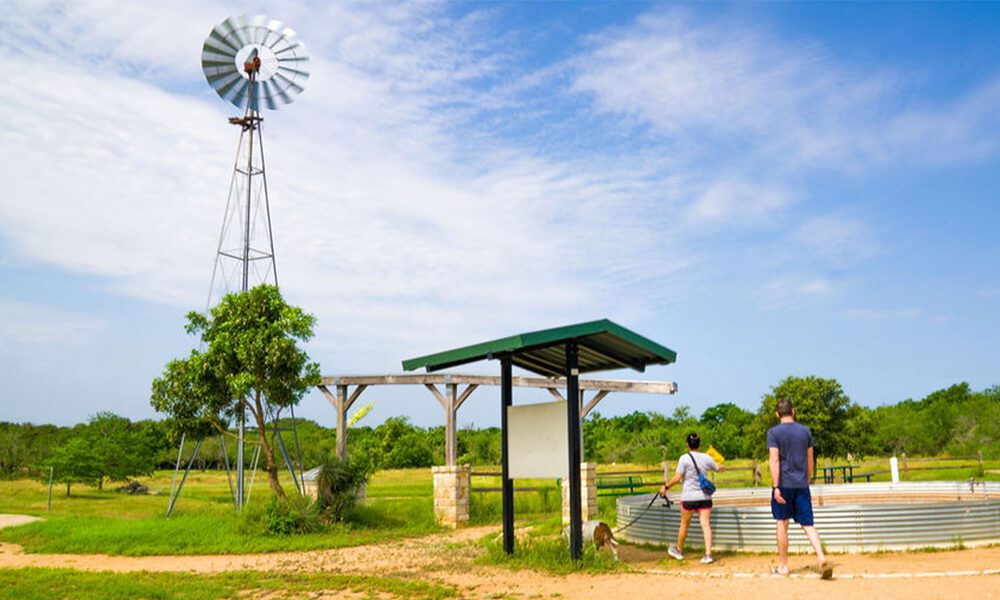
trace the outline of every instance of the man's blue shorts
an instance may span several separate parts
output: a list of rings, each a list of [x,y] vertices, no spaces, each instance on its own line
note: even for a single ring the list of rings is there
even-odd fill
[[[772,515],[775,520],[782,520],[793,519],[802,526],[813,526],[814,522],[810,491],[808,487],[804,488],[788,488],[779,486],[782,496],[786,503],[782,505],[776,501],[772,491],[771,504]]]

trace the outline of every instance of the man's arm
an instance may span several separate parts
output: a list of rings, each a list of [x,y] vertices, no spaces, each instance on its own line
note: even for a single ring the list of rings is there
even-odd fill
[[[813,478],[814,474],[814,447],[807,447],[807,473],[808,477],[807,482],[811,482]]]
[[[780,460],[779,449],[775,447],[771,447],[769,450],[769,467],[773,489],[772,494],[775,500],[780,504],[784,504],[785,502],[778,487],[780,480]]]

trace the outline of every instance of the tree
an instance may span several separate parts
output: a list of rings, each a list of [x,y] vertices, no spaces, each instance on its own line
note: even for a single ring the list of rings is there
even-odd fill
[[[70,483],[82,483],[103,489],[104,480],[115,481],[126,481],[133,477],[151,474],[155,466],[154,457],[156,449],[150,444],[144,426],[132,423],[126,418],[107,412],[102,412],[90,417],[87,424],[74,427],[70,439],[52,453],[45,465],[54,469],[54,480],[67,483],[67,496]],[[47,467],[38,477],[47,480],[48,471]]]
[[[154,466],[154,455],[155,451],[141,426],[134,425],[128,419],[109,412],[101,412],[91,417],[88,424],[83,431],[83,439],[87,442],[99,470],[98,489],[103,489],[104,478],[113,481],[126,481],[135,476],[152,474]]]
[[[708,440],[724,457],[740,457],[749,456],[751,447],[746,431],[753,421],[754,414],[732,403],[722,403],[705,409],[699,420],[700,424],[706,427],[706,431],[701,435],[703,440]]]
[[[97,487],[101,479],[101,471],[95,457],[91,451],[89,443],[83,437],[75,437],[54,451],[45,465],[52,469],[53,481],[66,484],[66,495],[70,497],[71,483],[80,483]],[[47,479],[47,473],[40,475],[40,478]]]
[[[296,343],[312,338],[315,318],[298,308],[287,304],[276,286],[261,285],[246,292],[227,294],[208,316],[195,312],[187,314],[186,332],[199,335],[205,351],[192,350],[187,359],[170,361],[161,377],[153,381],[151,403],[156,410],[168,414],[174,437],[181,433],[203,437],[212,432],[228,433],[228,424],[249,412],[258,430],[258,441],[264,454],[270,487],[274,495],[284,499],[285,495],[279,482],[274,450],[274,431],[268,431],[268,425],[280,418],[282,410],[298,403],[308,389],[320,383],[319,368]]]
[[[779,422],[775,414],[777,398],[786,397],[794,403],[796,420],[811,428],[816,454],[826,456],[842,456],[848,453],[864,453],[869,447],[871,421],[864,418],[862,408],[852,402],[836,379],[826,379],[814,376],[800,377],[789,376],[772,389],[771,393],[764,396],[752,428],[755,446],[761,455],[765,452],[766,430]]]

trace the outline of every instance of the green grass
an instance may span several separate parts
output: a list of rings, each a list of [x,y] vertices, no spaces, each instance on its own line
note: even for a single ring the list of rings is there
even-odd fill
[[[45,600],[60,598],[113,600],[134,598],[203,600],[246,597],[247,593],[276,592],[283,598],[315,597],[316,592],[336,592],[349,590],[375,597],[387,596],[398,598],[435,600],[458,596],[454,588],[425,582],[394,577],[369,577],[319,573],[277,573],[246,571],[209,575],[196,575],[184,573],[157,573],[143,572],[131,573],[85,572],[63,569],[26,568],[22,569],[0,569],[0,599]]]
[[[368,484],[367,494],[369,498],[431,498],[433,493],[433,480],[430,468],[424,469],[397,469],[381,471],[376,474]]]
[[[555,535],[551,532],[553,523],[561,531],[560,517],[536,524],[528,535],[515,540],[514,554],[509,555],[504,552],[501,536],[495,534],[484,537],[480,542],[487,552],[475,561],[479,564],[503,567],[516,570],[525,569],[555,575],[563,575],[576,572],[591,573],[604,573],[628,569],[624,564],[615,561],[612,554],[607,549],[599,551],[590,543],[583,544],[583,551],[580,561],[573,561],[570,557],[567,540],[559,534]]]
[[[65,496],[65,487],[54,488],[51,513],[46,511],[46,485],[32,480],[0,481],[0,513],[25,514],[44,517],[44,521],[0,531],[0,541],[22,544],[29,553],[104,553],[120,555],[239,553],[321,549],[376,543],[402,537],[422,535],[441,530],[434,524],[432,505],[432,477],[430,469],[409,469],[378,472],[368,484],[368,502],[352,513],[351,523],[332,526],[321,532],[281,537],[263,534],[256,529],[248,517],[261,510],[269,496],[266,483],[259,472],[247,513],[242,519],[234,513],[225,474],[217,472],[191,472],[172,518],[164,518],[173,471],[162,471],[142,481],[161,495],[132,496],[75,485],[71,497]],[[515,511],[519,524],[557,519],[561,509],[561,492],[552,480],[518,481],[518,486],[546,486],[547,491],[515,493]],[[472,524],[498,524],[501,519],[501,494],[494,492],[475,492],[476,487],[499,487],[499,478],[475,477],[470,507]],[[934,480],[966,481],[974,470],[948,461],[910,462],[911,466],[933,467],[927,470],[910,470],[911,481]],[[731,471],[718,474],[719,487],[749,486],[748,471]],[[616,498],[600,497],[598,518],[609,523],[616,523]],[[660,469],[650,465],[599,465],[598,476],[612,472]],[[1000,461],[985,461],[985,479],[1000,480]],[[731,459],[726,466],[749,466],[752,461]],[[887,470],[889,459],[867,459],[867,463],[884,463]],[[282,475],[287,490],[294,493],[286,474]],[[657,474],[648,474],[651,481],[658,480]],[[888,474],[874,480],[888,480]]]
[[[430,489],[425,495],[392,500],[374,497],[351,513],[351,522],[330,526],[323,532],[288,536],[266,535],[256,523],[270,492],[258,480],[244,516],[235,515],[224,473],[191,473],[171,518],[165,518],[172,472],[161,472],[147,482],[151,489],[166,490],[162,495],[134,496],[76,486],[71,497],[54,491],[51,513],[45,512],[46,486],[27,480],[0,482],[0,512],[41,516],[46,520],[0,531],[0,540],[22,545],[28,553],[104,553],[116,555],[136,555],[242,553],[321,549],[367,544],[440,531],[434,522]]]

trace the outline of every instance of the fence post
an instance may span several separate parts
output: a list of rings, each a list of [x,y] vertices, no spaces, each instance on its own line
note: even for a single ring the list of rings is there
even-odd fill
[[[903,452],[901,455],[903,463],[904,473],[907,480],[911,479],[910,478],[908,467],[908,461],[906,452]]]
[[[982,469],[983,467],[983,453],[982,449],[979,449],[977,453],[978,463],[979,468]]]
[[[751,470],[752,470],[752,485],[755,486],[760,485],[762,479],[762,475],[760,469],[757,459],[753,459]]]
[[[48,490],[47,512],[51,512],[51,505],[52,491],[54,471],[54,467],[50,467],[50,474]]]

